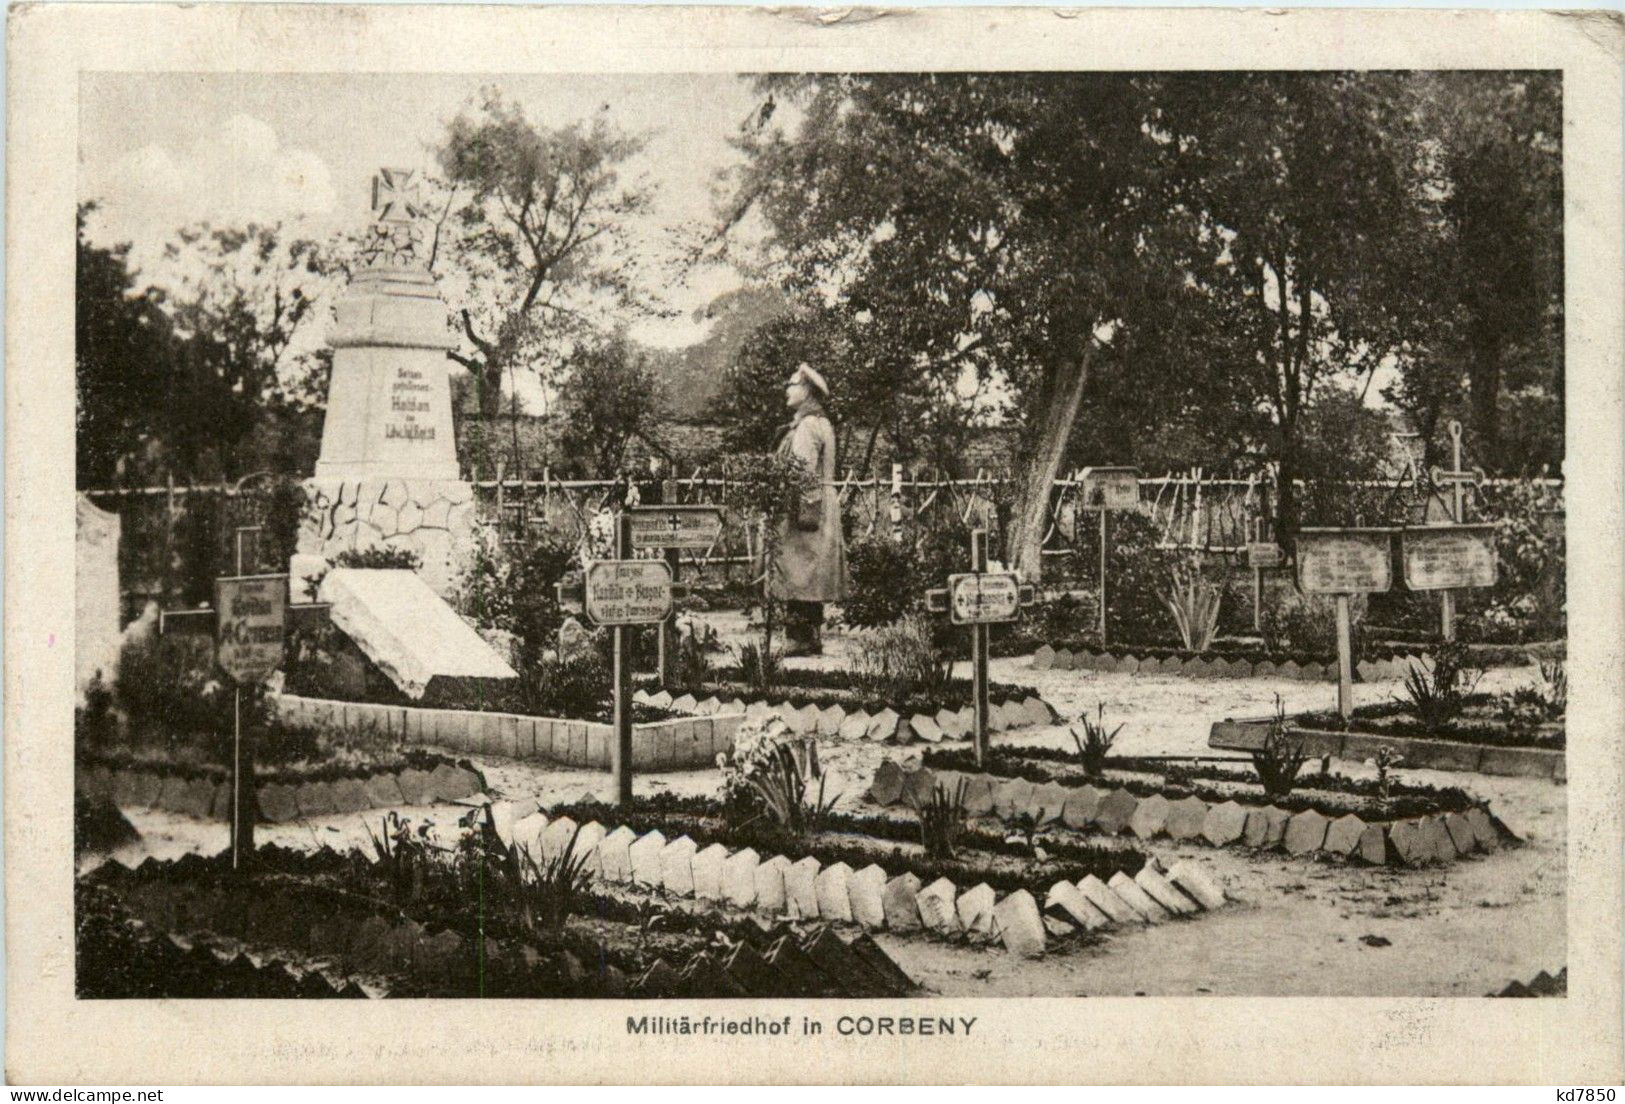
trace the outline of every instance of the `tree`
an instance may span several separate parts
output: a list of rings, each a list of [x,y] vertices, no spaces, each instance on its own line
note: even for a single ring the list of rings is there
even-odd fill
[[[308,448],[314,419],[305,415],[322,400],[332,355],[307,338],[341,266],[333,251],[318,241],[290,236],[279,224],[218,227],[200,224],[182,229],[166,247],[157,276],[166,285],[161,299],[172,320],[175,339],[168,439],[180,471],[235,479],[265,462],[309,465]],[[284,432],[298,435],[307,446],[289,451],[281,437]],[[279,431],[262,440],[267,423],[274,423]],[[248,447],[259,438],[262,447]]]
[[[1557,73],[1451,73],[1427,80],[1422,87],[1434,129],[1439,133],[1445,234],[1440,253],[1442,308],[1455,322],[1439,344],[1441,355],[1466,369],[1469,425],[1475,457],[1490,470],[1513,471],[1562,462],[1563,346],[1561,80]],[[1519,438],[1513,448],[1503,438],[1503,426],[1510,424]],[[1506,415],[1515,403],[1526,417],[1509,420]]]
[[[170,323],[150,289],[140,289],[128,258],[129,245],[98,247],[86,239],[86,222],[96,205],[80,204],[77,213],[75,348],[76,378],[76,478],[79,487],[111,486],[118,480],[122,463],[135,456],[164,428],[159,417],[167,383],[171,342]]]
[[[1145,127],[1155,80],[1111,75],[867,74],[769,77],[757,81],[764,103],[738,141],[747,158],[727,219],[759,209],[771,229],[771,261],[794,294],[819,307],[858,352],[845,391],[883,395],[891,412],[952,407],[950,398],[1002,385],[1018,397],[1020,496],[1010,550],[1019,569],[1036,579],[1050,496],[1093,364],[1112,346],[1127,299],[1177,300],[1180,266],[1162,256],[1177,238],[1166,230],[1186,218],[1166,201],[1170,143]],[[781,98],[799,109],[794,133],[762,122]]]
[[[315,242],[287,237],[278,226],[219,228],[200,225],[180,230],[147,280],[131,269],[127,244],[100,248],[87,239],[86,222],[95,206],[87,203],[79,210],[76,300],[76,379],[78,395],[78,475],[81,485],[107,485],[135,467],[172,474],[184,480],[232,478],[259,468],[306,471],[314,458],[315,420],[311,415],[318,377],[329,362],[324,351],[300,345],[325,291],[331,259]]]
[[[657,423],[664,406],[661,382],[647,355],[622,333],[576,354],[570,373],[559,393],[563,430],[561,444],[569,455],[588,457],[598,478],[616,477],[623,472],[627,447],[634,437],[642,440],[658,451],[664,452],[657,435]]]
[[[619,180],[623,166],[643,147],[640,139],[622,133],[601,118],[554,128],[533,124],[518,105],[505,102],[497,91],[487,89],[478,108],[457,114],[437,152],[446,191],[442,224],[436,231],[431,266],[444,254],[469,279],[472,307],[460,311],[460,329],[468,345],[448,354],[472,374],[481,419],[492,423],[500,413],[505,375],[510,389],[519,370],[538,372],[547,381],[543,358],[566,356],[574,342],[589,338],[604,307],[638,308],[647,300],[634,283],[624,240],[626,223],[647,208],[649,193]]]
[[[1214,263],[1192,272],[1225,325],[1214,347],[1225,370],[1269,417],[1268,455],[1277,465],[1276,534],[1285,541],[1298,525],[1297,479],[1305,472],[1301,428],[1321,386],[1364,377],[1401,350],[1425,308],[1422,279],[1432,237],[1424,151],[1412,85],[1404,74],[1382,73],[1178,75],[1169,79],[1161,122],[1175,138],[1184,168],[1186,200],[1201,213],[1204,232],[1225,247]]]

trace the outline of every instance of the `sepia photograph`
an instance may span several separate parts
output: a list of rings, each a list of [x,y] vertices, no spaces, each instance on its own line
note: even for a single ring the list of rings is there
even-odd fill
[[[1210,1025],[1261,998],[1449,998],[1485,1017],[1532,1002],[1618,999],[1618,977],[1578,973],[1574,833],[1618,876],[1617,714],[1594,689],[1619,652],[1576,680],[1577,728],[1609,807],[1570,802],[1570,673],[1577,497],[1596,499],[1573,426],[1619,410],[1577,408],[1572,376],[1618,368],[1617,301],[1601,310],[1610,342],[1576,358],[1573,115],[1580,90],[1561,64],[1245,65],[857,63],[788,52],[718,70],[673,64],[390,71],[385,67],[109,66],[75,73],[71,130],[73,423],[50,462],[73,497],[71,695],[36,713],[71,772],[71,935],[57,945],[72,1003],[122,1017],[144,1006],[328,998],[550,1001],[550,1031],[601,1013],[604,1046],[820,1035],[943,1047],[985,1039],[987,998],[1092,998],[1193,998]],[[13,364],[9,423],[34,366]],[[796,999],[833,1000],[811,1024]]]

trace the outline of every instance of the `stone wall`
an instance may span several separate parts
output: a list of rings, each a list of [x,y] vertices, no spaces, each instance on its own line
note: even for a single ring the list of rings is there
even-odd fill
[[[283,693],[272,698],[273,708],[284,723],[334,729],[352,736],[404,741],[465,754],[489,754],[608,771],[614,727],[604,723],[481,711],[407,707],[307,698]],[[634,725],[633,768],[639,771],[714,768],[716,755],[730,752],[744,714],[685,717]]]
[[[302,517],[294,573],[307,576],[321,569],[341,552],[383,547],[415,553],[422,562],[418,572],[435,592],[445,598],[457,588],[462,570],[472,552],[476,509],[471,485],[463,481],[317,477],[305,482],[306,503]]]

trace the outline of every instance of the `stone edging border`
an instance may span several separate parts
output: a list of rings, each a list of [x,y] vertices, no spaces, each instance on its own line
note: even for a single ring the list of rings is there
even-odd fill
[[[568,815],[551,820],[540,811],[517,816],[520,806],[505,802],[491,805],[491,819],[499,837],[506,845],[527,848],[544,863],[558,858],[574,835],[578,854],[588,855],[587,869],[607,883],[629,884],[794,919],[848,922],[895,932],[929,931],[942,936],[1003,945],[1012,952],[1038,958],[1045,952],[1048,935],[1126,924],[1158,923],[1177,914],[1195,914],[1223,906],[1225,893],[1191,862],[1180,863],[1164,874],[1149,863],[1133,879],[1120,871],[1104,882],[1092,874],[1076,884],[1060,881],[1049,891],[1043,909],[1024,888],[999,899],[985,882],[961,893],[945,876],[924,887],[912,872],[893,877],[875,863],[856,871],[839,861],[825,867],[810,855],[794,862],[781,854],[762,859],[754,849],[732,850],[719,843],[702,849],[686,835],[670,841],[657,829],[640,836],[622,825],[609,832],[596,820],[580,826]]]
[[[933,744],[948,740],[968,740],[975,724],[972,708],[968,706],[957,710],[941,709],[934,715],[918,714],[903,718],[889,707],[874,715],[860,709],[849,713],[836,703],[823,708],[810,704],[797,708],[788,701],[772,703],[766,698],[748,700],[738,698],[726,701],[713,697],[697,700],[689,693],[674,699],[665,689],[652,694],[640,689],[634,693],[634,701],[657,707],[719,716],[739,712],[753,722],[772,717],[781,718],[794,734],[854,740],[891,741],[904,745],[916,739]],[[1035,693],[1021,700],[1011,699],[989,706],[989,728],[991,733],[1054,723],[1059,718],[1056,710]]]
[[[355,735],[370,733],[458,752],[540,760],[561,765],[608,771],[614,726],[604,723],[481,711],[406,707],[305,697],[283,693],[269,697],[280,719],[290,724],[335,728]],[[633,767],[639,771],[714,768],[716,754],[729,752],[744,713],[717,712],[710,715],[676,718],[633,725]]]
[[[804,958],[795,962],[780,942],[761,947],[748,940],[724,955],[696,940],[694,948],[672,965],[659,957],[634,979],[607,962],[595,971],[603,985],[603,996],[824,996],[807,985],[807,958],[816,967],[814,979],[825,977],[850,985],[858,996],[905,996],[918,987],[884,951],[863,935],[851,942],[838,939],[828,928],[819,928],[794,940]],[[297,947],[301,960],[338,958],[356,973],[342,978],[366,996],[387,996],[387,986],[377,984],[377,974],[410,969],[434,978],[470,951],[467,938],[448,928],[435,932],[408,915],[392,921],[376,913],[349,925],[303,925],[296,940],[285,930],[276,930],[274,943],[256,940],[255,945]],[[565,980],[586,977],[584,965],[571,950],[540,953],[520,942],[487,936],[480,951],[486,961],[552,972]],[[162,914],[174,915],[173,902],[163,900],[175,883],[134,880],[109,886],[127,910],[152,924]],[[233,938],[206,931],[189,937],[200,944],[216,941],[228,948],[246,946]],[[269,954],[293,961],[287,950]],[[223,964],[230,964],[232,956],[217,954]],[[775,933],[764,933],[764,940],[782,938]]]
[[[952,793],[963,779],[967,815],[991,815],[1007,820],[1029,815],[1036,823],[1060,822],[1072,829],[1094,828],[1111,836],[1127,830],[1144,841],[1161,835],[1177,841],[1203,840],[1216,847],[1241,845],[1260,850],[1282,849],[1296,857],[1320,853],[1377,865],[1419,865],[1450,862],[1475,851],[1496,851],[1505,837],[1518,837],[1484,807],[1391,822],[1368,822],[1352,813],[1333,819],[1311,809],[1294,814],[1272,806],[1249,806],[1233,801],[1210,804],[1193,795],[1173,802],[1159,794],[1141,799],[1123,788],[1105,790],[1087,785],[1073,787],[986,774],[910,769],[888,759],[878,768],[868,796],[879,805],[892,806],[911,796],[921,801],[940,784]]]
[[[1558,997],[1567,995],[1568,974],[1566,964],[1555,975],[1541,969],[1527,984],[1515,979],[1508,983],[1501,991],[1484,994],[1488,997],[1517,998]]]
[[[1296,728],[1288,726],[1288,736],[1302,741],[1305,753],[1312,757],[1330,756],[1361,761],[1377,757],[1384,749],[1400,757],[1400,765],[1407,768],[1473,772],[1492,775],[1548,778],[1561,782],[1566,781],[1566,751],[1552,749],[1483,745],[1422,738]],[[1251,751],[1262,747],[1273,719],[1267,718],[1215,721],[1210,729],[1209,746],[1218,749]]]
[[[299,783],[262,783],[255,788],[260,823],[280,823],[304,817],[357,813],[371,809],[455,801],[486,792],[484,777],[470,767],[441,763],[431,771],[380,772],[365,779],[355,778]],[[157,770],[113,769],[98,764],[75,772],[76,791],[90,798],[103,797],[121,807],[157,809],[200,819],[226,821],[230,818],[231,788],[229,781],[215,782],[205,778],[186,779],[177,773],[167,774]]]
[[[1101,651],[1085,648],[1074,652],[1064,648],[1056,649],[1045,643],[1034,653],[1031,666],[1035,670],[1087,670],[1122,673],[1170,674],[1184,677],[1213,679],[1263,677],[1291,678],[1306,681],[1336,681],[1338,674],[1336,662],[1301,661],[1290,659],[1278,663],[1268,660],[1255,662],[1240,658],[1227,660],[1220,656],[1138,656],[1132,648]],[[1356,664],[1356,673],[1361,680],[1367,682],[1404,677],[1408,670],[1409,657],[1395,657],[1383,660],[1363,660]]]

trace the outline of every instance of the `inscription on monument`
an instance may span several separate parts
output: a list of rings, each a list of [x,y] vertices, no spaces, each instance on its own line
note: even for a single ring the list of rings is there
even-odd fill
[[[1494,586],[1497,578],[1497,560],[1494,545],[1495,527],[1488,525],[1461,525],[1428,529],[1406,529],[1402,535],[1402,553],[1405,584],[1411,590],[1441,590]]]
[[[406,366],[398,367],[390,386],[390,410],[393,417],[385,423],[385,439],[432,440],[436,437],[436,426],[422,425],[417,422],[417,414],[429,415],[432,408],[428,398],[431,388],[419,370]]]
[[[1305,593],[1348,594],[1386,592],[1391,588],[1391,529],[1348,529],[1324,530],[1304,529],[1299,532],[1296,544],[1300,584]]]

